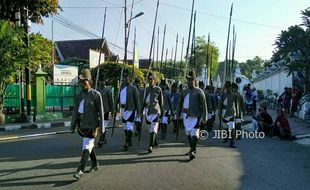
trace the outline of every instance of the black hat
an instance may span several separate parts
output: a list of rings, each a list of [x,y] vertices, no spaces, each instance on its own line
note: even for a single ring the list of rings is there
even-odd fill
[[[189,71],[189,72],[186,77],[188,79],[195,79],[196,77],[196,75],[194,71]]]
[[[230,81],[226,81],[224,87],[229,88],[231,87],[231,82]]]
[[[139,78],[135,78],[134,82],[136,83],[140,83],[141,82]]]
[[[204,82],[203,81],[199,81],[199,86],[204,86]]]
[[[214,90],[214,87],[209,85],[207,85],[206,88],[206,90]]]
[[[178,82],[177,84],[176,82],[172,84],[172,87],[178,87]]]
[[[231,86],[233,89],[238,89],[239,87],[237,83],[233,82]]]
[[[162,79],[160,83],[160,86],[166,86],[167,85],[167,81],[164,79]]]
[[[83,69],[81,72],[80,76],[79,74],[79,79],[82,80],[87,80],[91,81],[92,80],[91,73],[89,69]]]
[[[152,79],[156,80],[156,76],[151,72],[148,74],[148,79]]]

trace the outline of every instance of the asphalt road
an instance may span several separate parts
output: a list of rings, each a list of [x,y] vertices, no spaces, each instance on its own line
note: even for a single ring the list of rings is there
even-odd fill
[[[282,189],[310,189],[310,147],[274,138],[254,139],[243,139],[237,142],[237,149],[229,148],[227,144],[223,144],[221,139],[211,139],[212,133],[207,140],[200,140],[197,150],[197,158],[191,162],[184,154],[189,149],[186,143],[186,138],[183,131],[180,131],[180,138],[177,143],[174,136],[170,127],[166,141],[159,138],[160,148],[151,154],[147,154],[148,136],[145,128],[140,146],[137,146],[137,138],[134,138],[134,145],[127,153],[122,150],[124,135],[122,129],[116,129],[113,137],[108,136],[108,144],[97,150],[100,166],[100,171],[88,174],[84,174],[78,182],[72,176],[78,165],[81,154],[81,138],[76,134],[62,134],[0,142],[0,190],[8,189],[12,190],[19,189],[138,189],[241,189]],[[15,135],[19,135],[67,129],[61,127],[52,129],[29,130],[13,132]],[[87,167],[91,167],[89,161]],[[0,136],[7,135],[2,133]]]

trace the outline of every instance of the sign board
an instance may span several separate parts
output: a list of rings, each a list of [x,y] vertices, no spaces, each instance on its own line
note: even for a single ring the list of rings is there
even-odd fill
[[[96,50],[89,49],[89,62],[90,68],[94,68],[98,66],[99,60],[99,56],[100,52],[98,51],[94,51]],[[104,56],[105,58],[104,53],[101,53],[101,55],[100,64],[104,63],[105,59],[104,60]]]
[[[53,74],[54,83],[60,83],[66,85],[76,85],[78,82],[78,68],[77,66],[59,65],[55,64],[57,65],[54,65],[53,72],[54,76]]]

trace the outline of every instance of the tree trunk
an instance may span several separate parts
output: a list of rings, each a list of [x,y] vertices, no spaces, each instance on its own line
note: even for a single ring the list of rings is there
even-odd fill
[[[3,113],[3,105],[1,101],[0,103],[0,125],[3,125],[5,122],[5,115]]]

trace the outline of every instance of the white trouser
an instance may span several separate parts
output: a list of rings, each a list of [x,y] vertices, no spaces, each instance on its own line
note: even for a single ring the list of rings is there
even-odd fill
[[[164,116],[161,121],[162,124],[168,124],[168,117],[166,116]]]
[[[257,120],[253,119],[252,122],[252,131],[254,132],[258,130],[258,124]]]
[[[151,122],[151,123],[149,127],[149,133],[155,132],[153,133],[157,134],[158,132],[159,122]]]
[[[128,120],[125,124],[124,122],[124,130],[131,131],[133,131],[133,126],[134,126],[133,122],[128,122]]]
[[[88,150],[89,152],[90,154],[92,150],[93,149],[95,140],[94,138],[90,138],[84,137],[83,139],[83,143],[82,150]]]

